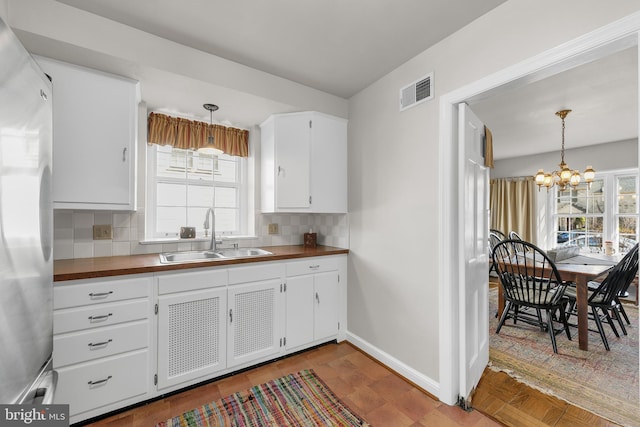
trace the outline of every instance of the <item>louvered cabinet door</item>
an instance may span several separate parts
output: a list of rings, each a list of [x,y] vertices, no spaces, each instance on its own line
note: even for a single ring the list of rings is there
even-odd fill
[[[230,286],[228,290],[228,306],[226,320],[228,327],[227,350],[227,363],[229,368],[251,362],[280,352],[281,342],[281,334],[279,330],[281,313],[280,306],[281,280],[267,280],[240,285]]]
[[[226,354],[225,350],[226,328],[225,318],[227,301],[227,289],[216,288],[182,293],[161,295],[158,300],[158,390],[209,375],[226,368]]]

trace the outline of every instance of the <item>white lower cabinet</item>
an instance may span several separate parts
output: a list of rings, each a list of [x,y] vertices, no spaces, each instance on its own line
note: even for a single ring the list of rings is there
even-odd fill
[[[271,355],[277,355],[280,351],[280,299],[281,280],[275,279],[241,285],[231,286],[228,291],[229,312],[228,317],[228,367],[238,366]]]
[[[339,264],[335,258],[311,258],[306,260],[286,263],[286,337],[286,350],[294,350],[302,347],[337,338],[339,327],[340,300],[339,295]]]
[[[226,269],[215,270],[210,269],[201,271],[160,275],[157,280],[158,286],[157,320],[158,326],[158,357],[157,388],[162,389],[209,376],[226,368],[226,328],[225,317],[227,309],[227,289],[228,275]]]
[[[54,334],[53,363],[58,375],[58,383],[54,399],[56,404],[69,404],[70,420],[73,423],[147,399],[153,383],[150,378],[151,308],[152,275],[141,275],[115,278],[91,279],[54,283]]]
[[[164,388],[209,375],[226,368],[225,355],[225,340],[226,288],[215,288],[213,289],[159,296],[158,327],[158,389]]]
[[[69,403],[70,409],[71,423],[75,422],[74,417],[82,413],[139,396],[139,401],[144,400],[149,387],[148,369],[149,357],[148,350],[144,349],[93,361],[55,369],[58,373],[58,382],[55,395],[55,403]]]
[[[70,422],[75,423],[263,362],[334,339],[344,340],[344,330],[338,324],[346,320],[345,305],[346,289],[340,278],[346,270],[346,256],[323,256],[288,262],[259,262],[234,266],[225,266],[86,280],[56,282],[54,288],[54,367],[60,376],[54,403],[70,405]]]

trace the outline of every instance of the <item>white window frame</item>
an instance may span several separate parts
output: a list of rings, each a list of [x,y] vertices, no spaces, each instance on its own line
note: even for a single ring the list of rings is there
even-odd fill
[[[603,215],[603,224],[602,241],[611,240],[614,244],[614,248],[619,248],[618,221],[619,215],[617,202],[618,192],[616,186],[618,177],[635,176],[636,180],[636,188],[638,188],[638,169],[624,169],[619,170],[600,172],[596,173],[595,180],[604,180],[605,211]],[[558,245],[556,234],[558,227],[557,201],[559,188],[555,187],[548,192],[546,201],[548,218],[551,218],[551,222],[548,227],[546,233],[549,244],[549,249]],[[638,205],[636,203],[636,213],[627,213],[621,215],[623,216],[635,216],[637,222],[639,218]],[[638,239],[638,231],[636,231],[636,242]]]
[[[156,174],[157,162],[157,145],[149,144],[146,150],[147,160],[145,225],[145,241],[156,241],[179,240],[179,230],[162,232],[156,231],[157,185],[158,181],[171,182],[187,182],[186,177],[184,180],[173,178],[158,178]],[[250,204],[249,204],[248,159],[243,157],[234,157],[237,166],[236,171],[236,183],[223,182],[214,179],[213,184],[216,188],[233,187],[237,188],[237,198],[238,214],[237,219],[238,229],[232,232],[216,232],[216,236],[237,238],[249,236],[249,223],[248,223]],[[192,224],[184,224],[196,227],[196,238],[205,239],[203,226],[204,218],[188,220]]]

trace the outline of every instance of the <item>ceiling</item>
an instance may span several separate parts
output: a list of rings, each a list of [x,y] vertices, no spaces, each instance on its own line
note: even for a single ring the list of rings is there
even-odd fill
[[[554,112],[565,109],[573,110],[565,119],[565,148],[567,149],[638,138],[638,47],[634,46],[550,77],[515,89],[506,90],[485,100],[470,104],[471,108],[492,132],[494,141],[494,158],[499,159],[516,157],[560,150],[562,121]]]
[[[239,0],[231,1],[209,0],[56,0],[61,3],[84,10],[199,50],[347,99],[410,59],[505,1],[501,0],[401,0],[322,0]],[[492,131],[494,138],[494,157],[500,159],[560,150],[561,120],[553,113],[561,109],[573,109],[566,120],[566,149],[638,137],[638,59],[636,46],[534,83],[498,92],[486,99],[470,103],[473,109]],[[164,79],[172,77],[158,70],[140,70],[135,77],[141,80],[147,105],[152,110],[209,116],[199,106],[212,100],[222,106],[215,118],[241,127],[259,123],[274,105],[263,105],[266,100],[236,91],[217,92],[211,97],[194,81],[181,80],[169,94]],[[43,54],[52,51],[52,46],[31,46],[25,41],[32,52]]]
[[[211,0],[57,0],[63,3],[110,19],[144,31],[289,80],[347,99],[399,66],[505,1],[501,0],[321,0],[235,0],[231,1]]]

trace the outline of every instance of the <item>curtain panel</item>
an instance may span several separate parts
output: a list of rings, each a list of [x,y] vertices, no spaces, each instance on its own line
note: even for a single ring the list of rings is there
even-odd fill
[[[499,230],[506,234],[511,231],[515,231],[521,236],[523,240],[537,244],[534,240],[537,236],[536,199],[536,187],[534,177],[527,177],[525,178],[506,178],[494,179],[490,181],[490,209],[491,213],[490,228]]]
[[[248,147],[249,131],[220,125],[174,117],[152,112],[148,117],[148,144],[169,145],[176,148],[195,150],[207,145],[209,135],[213,135],[215,147],[222,150],[225,154],[242,157],[248,157]]]

